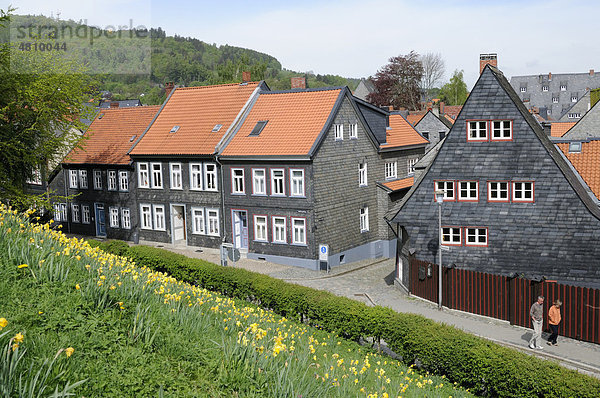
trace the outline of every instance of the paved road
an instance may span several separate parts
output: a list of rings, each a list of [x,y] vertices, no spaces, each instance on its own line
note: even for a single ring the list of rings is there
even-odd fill
[[[545,359],[554,359],[569,367],[575,368],[600,378],[600,345],[560,337],[558,346],[545,345],[543,350],[530,350],[527,345],[532,333],[531,329],[511,325],[507,322],[448,309],[439,311],[435,304],[414,297],[409,297],[393,284],[394,264],[392,259],[359,262],[335,267],[331,274],[243,258],[233,266],[265,274],[294,283],[318,289],[326,290],[338,295],[362,301],[369,305],[379,305],[391,308],[399,312],[414,313],[422,315],[433,320],[448,324],[473,334]],[[216,263],[220,263],[218,250],[206,249],[200,252],[190,248],[176,248],[165,244],[164,248],[192,257],[200,258]]]

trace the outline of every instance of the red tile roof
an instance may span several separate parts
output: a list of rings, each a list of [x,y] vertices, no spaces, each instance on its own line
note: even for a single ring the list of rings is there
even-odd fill
[[[557,145],[593,192],[596,197],[600,199],[600,140],[595,140],[588,142],[582,142],[582,148],[580,153],[569,153],[569,143],[558,143]]]
[[[410,114],[406,116],[406,120],[413,126],[414,126],[426,115],[424,114]]]
[[[143,106],[139,107],[117,108],[102,109],[93,121],[84,135],[84,139],[81,142],[82,148],[74,148],[63,161],[64,163],[85,164],[128,164],[130,159],[127,153],[133,144],[132,137],[139,138],[150,123],[160,108],[159,106]]]
[[[401,179],[387,182],[383,183],[383,185],[392,191],[395,191],[403,189],[412,187],[414,183],[414,177],[409,177]]]
[[[176,88],[166,103],[153,124],[131,152],[132,155],[173,155],[184,154],[189,155],[214,154],[216,146],[242,109],[260,83],[256,82],[250,82],[246,84],[226,84],[222,85],[180,88]],[[212,132],[213,128],[219,124],[223,126],[216,132]],[[170,133],[174,126],[180,126],[176,132]]]
[[[308,155],[313,145],[323,129],[341,93],[341,88],[310,91],[297,91],[278,93],[261,93],[242,125],[222,153],[225,156],[269,156]],[[268,121],[258,136],[249,136],[258,121]]]
[[[412,126],[399,114],[391,114],[389,117],[389,122],[390,128],[386,130],[387,142],[381,145],[382,148],[389,148],[414,145],[423,144],[428,144],[429,142],[416,131],[413,126]]]
[[[554,137],[561,137],[572,127],[577,123],[575,122],[553,122],[551,125],[551,136]]]
[[[443,110],[445,115],[447,115],[453,120],[455,120],[462,109],[462,105],[456,105],[454,106],[444,106]]]

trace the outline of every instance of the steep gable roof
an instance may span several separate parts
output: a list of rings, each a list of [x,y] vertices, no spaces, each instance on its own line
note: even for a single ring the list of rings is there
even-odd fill
[[[456,120],[459,114],[462,109],[463,105],[445,105],[443,109],[445,117],[446,116],[447,116],[453,120]]]
[[[266,86],[261,82],[249,82],[249,83],[179,88],[173,90],[154,121],[131,151],[130,155],[207,155],[214,154],[217,145],[228,131],[254,93]]]
[[[575,122],[552,122],[550,126],[551,130],[551,136],[554,137],[561,137],[568,131],[577,123]]]
[[[440,117],[433,112],[432,110],[428,110],[428,111],[414,126],[416,129],[419,124],[420,123],[427,118],[435,117],[436,118],[448,128],[450,129],[452,127],[453,123],[448,119],[444,117]]]
[[[566,157],[581,176],[585,182],[590,188],[595,196],[600,199],[600,140],[594,140],[587,142],[581,142],[581,152],[569,152],[569,147],[570,143],[557,143],[558,148],[563,152]]]
[[[421,119],[426,115],[424,114],[410,114],[406,116],[406,120],[413,126],[416,126]]]
[[[399,113],[391,113],[389,116],[389,128],[386,130],[387,140],[385,144],[381,144],[381,149],[390,149],[408,146],[425,145],[429,143],[429,141],[419,134],[411,124]]]
[[[127,153],[133,144],[133,139],[137,139],[146,129],[160,108],[159,106],[140,106],[138,107],[102,109],[93,121],[84,135],[84,139],[81,143],[83,147],[73,149],[62,162],[66,164],[104,164],[125,165],[130,163],[130,159]]]
[[[591,138],[600,138],[600,100],[565,134],[563,136],[564,139],[577,140],[585,140]]]

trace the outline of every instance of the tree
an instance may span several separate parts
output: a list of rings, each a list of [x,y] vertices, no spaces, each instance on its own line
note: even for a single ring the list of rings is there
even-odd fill
[[[389,59],[389,63],[380,69],[372,80],[375,91],[367,96],[367,100],[373,104],[379,106],[387,106],[391,105],[395,108],[406,108],[410,110],[416,110],[420,108],[420,83],[423,76],[423,67],[419,56],[416,52],[412,51],[405,56],[401,55]]]
[[[431,98],[431,91],[436,85],[442,81],[445,71],[445,65],[444,61],[439,53],[427,53],[421,57],[421,61],[423,68],[423,77],[421,82],[422,86],[421,86],[427,97],[428,102]]]
[[[468,95],[467,87],[464,81],[463,76],[463,70],[455,70],[451,78],[449,83],[445,84],[442,88],[440,92],[440,99],[448,105],[460,105],[464,104]]]

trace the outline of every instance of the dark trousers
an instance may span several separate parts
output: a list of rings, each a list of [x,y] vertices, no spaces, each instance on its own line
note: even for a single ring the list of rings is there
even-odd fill
[[[557,343],[557,340],[559,325],[554,325],[550,324],[549,326],[550,326],[552,333],[549,337],[548,340],[550,343],[555,344]]]

